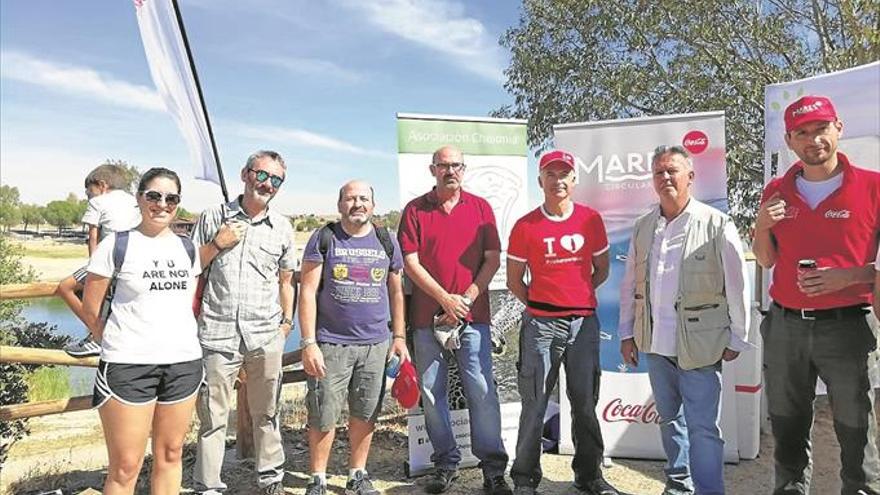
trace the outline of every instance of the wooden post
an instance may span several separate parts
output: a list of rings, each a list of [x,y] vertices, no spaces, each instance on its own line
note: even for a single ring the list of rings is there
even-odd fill
[[[65,365],[89,367],[98,367],[98,357],[88,357],[80,358],[72,357],[62,350],[52,349],[29,348],[8,346],[0,346],[0,362],[5,363],[14,363],[48,365]]]
[[[88,409],[91,407],[92,395],[64,399],[21,404],[4,406],[0,406],[0,421],[8,421],[27,418]]]
[[[11,284],[0,285],[0,300],[20,299],[46,297],[53,296],[59,282],[35,282],[37,283]]]
[[[255,452],[255,448],[253,432],[253,423],[248,404],[247,393],[246,373],[242,367],[239,373],[237,385],[237,419],[236,448],[238,460],[254,458]]]

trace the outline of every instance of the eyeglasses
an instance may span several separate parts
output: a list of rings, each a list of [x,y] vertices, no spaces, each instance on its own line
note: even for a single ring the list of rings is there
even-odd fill
[[[457,172],[462,171],[466,168],[465,164],[461,162],[452,162],[448,163],[434,163],[433,165],[438,168],[445,169]]]
[[[264,182],[269,179],[272,187],[277,188],[281,186],[285,179],[282,177],[275,175],[273,175],[264,170],[256,170],[252,168],[248,168],[248,171],[254,172],[256,180],[259,182]]]
[[[165,204],[172,207],[176,207],[181,201],[181,196],[177,193],[163,193],[152,190],[142,191],[142,195],[147,202],[154,203],[160,203],[164,199]]]

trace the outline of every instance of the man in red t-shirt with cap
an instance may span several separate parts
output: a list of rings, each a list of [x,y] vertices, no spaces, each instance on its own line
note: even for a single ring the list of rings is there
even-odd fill
[[[830,99],[819,96],[803,96],[785,109],[785,139],[789,148],[800,158],[784,175],[771,181],[765,188],[756,223],[753,250],[761,266],[774,269],[770,289],[772,305],[760,328],[764,339],[765,381],[775,446],[775,494],[808,494],[812,469],[810,436],[817,375],[827,385],[835,429],[841,448],[841,494],[880,494],[880,457],[877,446],[878,425],[874,410],[874,395],[868,375],[868,361],[877,341],[865,317],[871,300],[872,266],[880,231],[880,174],[856,167],[837,148],[843,126]]]
[[[560,149],[543,154],[539,162],[539,182],[544,194],[543,204],[517,221],[511,232],[507,260],[507,285],[511,292],[526,305],[520,336],[518,371],[518,384],[522,402],[516,456],[511,472],[518,494],[533,494],[542,478],[540,462],[543,421],[549,395],[557,383],[560,365],[565,367],[568,392],[572,408],[575,453],[572,463],[575,487],[582,493],[593,495],[618,495],[618,491],[604,480],[600,468],[603,458],[604,445],[595,409],[598,398],[600,373],[599,360],[599,323],[595,312],[597,305],[595,290],[609,275],[609,245],[603,221],[598,212],[586,206],[574,203],[571,198],[575,180],[575,160],[573,155]],[[523,279],[527,267],[532,278],[527,286]]]

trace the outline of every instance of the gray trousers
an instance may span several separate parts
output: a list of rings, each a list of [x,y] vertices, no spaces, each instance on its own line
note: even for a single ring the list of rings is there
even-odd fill
[[[234,382],[243,364],[247,377],[247,399],[253,423],[254,442],[256,453],[255,467],[259,477],[258,481],[260,488],[283,480],[285,456],[282,443],[279,420],[279,399],[281,387],[281,364],[284,342],[283,334],[279,331],[278,337],[265,347],[248,352],[242,341],[238,352],[232,353],[204,350],[205,382],[197,401],[197,412],[200,422],[196,459],[193,477],[196,491],[213,490],[221,492],[227,488],[221,479],[221,469],[225,452],[226,430]]]
[[[791,494],[808,495],[812,471],[811,444],[810,435],[813,422],[813,408],[817,375],[827,385],[836,436],[840,445],[842,495],[880,495],[880,457],[877,445],[878,427],[874,409],[874,395],[868,375],[868,360],[876,346],[876,339],[865,317],[823,320],[808,320],[792,314],[786,314],[773,304],[770,311],[761,324],[761,330],[764,340],[764,376],[775,446],[775,495]]]
[[[565,368],[567,383],[567,394],[571,405],[572,423],[572,434],[575,450],[571,465],[576,486],[582,486],[602,477],[600,467],[603,460],[604,443],[595,409],[598,401],[601,372],[599,354],[600,339],[598,318],[594,315],[585,317],[536,317],[524,311],[519,343],[518,386],[522,402],[515,462],[511,470],[511,476],[516,486],[538,487],[543,475],[540,462],[543,421],[550,394],[558,380],[560,366]]]

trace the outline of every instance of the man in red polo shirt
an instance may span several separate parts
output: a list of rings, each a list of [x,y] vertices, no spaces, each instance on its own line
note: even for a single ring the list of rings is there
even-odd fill
[[[877,446],[878,429],[868,371],[868,357],[876,347],[876,339],[865,317],[871,300],[872,266],[880,230],[880,174],[856,167],[837,148],[843,126],[830,99],[818,96],[804,96],[785,109],[786,144],[800,159],[784,176],[772,180],[765,188],[756,223],[753,250],[761,266],[774,269],[769,293],[774,302],[761,325],[765,348],[764,357],[767,396],[775,444],[775,494],[808,494],[812,469],[810,436],[817,375],[827,384],[836,433],[840,443],[842,494],[880,494],[880,458]]]
[[[599,323],[595,313],[597,302],[595,290],[609,275],[609,246],[603,221],[598,212],[586,206],[574,203],[571,198],[575,181],[575,159],[570,153],[556,149],[543,155],[539,163],[539,182],[544,194],[543,204],[517,221],[510,235],[507,260],[507,285],[511,292],[526,305],[520,337],[518,372],[518,384],[522,402],[516,457],[511,472],[517,495],[533,495],[542,477],[540,462],[543,421],[549,395],[557,383],[560,365],[565,367],[572,412],[575,453],[572,463],[575,489],[590,495],[618,495],[618,491],[604,480],[600,468],[603,458],[604,445],[595,409],[598,398],[600,373],[599,352]],[[527,286],[523,279],[527,266],[532,280]]]
[[[447,386],[448,368],[445,354],[452,352],[460,369],[463,390],[469,406],[471,450],[480,461],[486,494],[506,495],[512,493],[503,476],[508,459],[501,437],[500,406],[493,375],[490,348],[488,285],[500,265],[500,242],[492,209],[487,201],[461,189],[465,168],[462,152],[453,146],[444,146],[434,153],[430,170],[437,183],[432,190],[408,203],[402,214],[398,235],[407,275],[414,283],[410,307],[410,323],[414,330],[415,365],[419,374],[426,429],[434,450],[431,459],[437,469],[425,489],[430,493],[446,492],[458,476],[457,467],[462,457],[451,429]],[[455,330],[443,333],[433,331],[435,314],[441,325],[452,325]],[[446,338],[457,331],[457,338]]]

